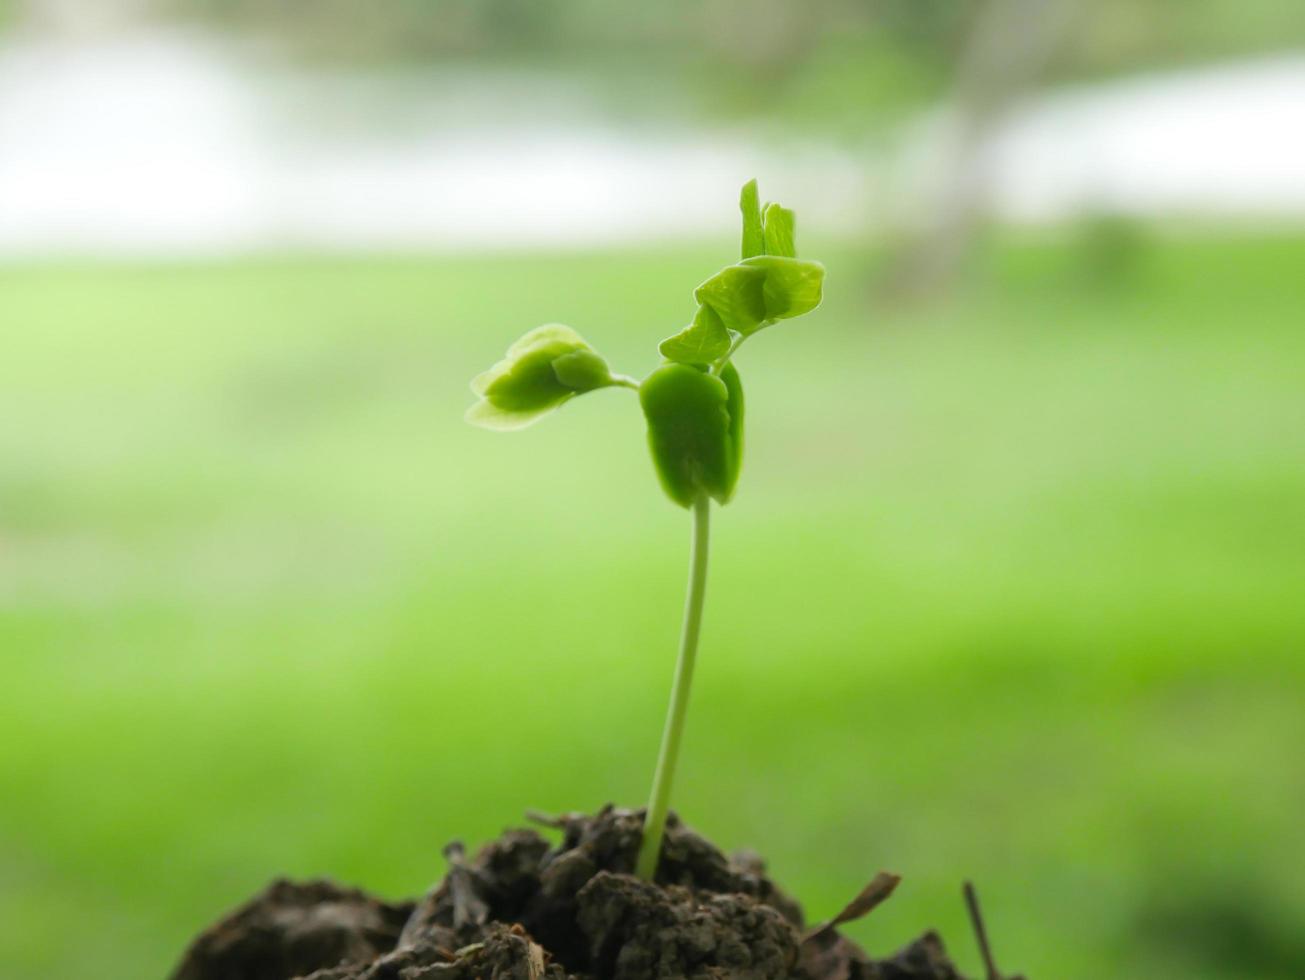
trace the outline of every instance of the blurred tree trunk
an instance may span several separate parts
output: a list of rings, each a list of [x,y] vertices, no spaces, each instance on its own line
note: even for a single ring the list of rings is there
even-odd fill
[[[910,216],[896,253],[891,257],[883,287],[891,298],[907,301],[925,299],[945,293],[951,288],[976,242],[987,215],[990,192],[987,158],[991,139],[1014,106],[1041,81],[1049,67],[1066,51],[1081,0],[981,0],[960,54],[934,185],[929,188],[919,212]]]

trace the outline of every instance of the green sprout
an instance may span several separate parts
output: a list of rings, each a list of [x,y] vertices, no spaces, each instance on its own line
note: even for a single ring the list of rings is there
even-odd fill
[[[468,422],[500,431],[525,427],[579,394],[615,385],[636,390],[647,422],[648,442],[655,471],[666,496],[693,514],[690,572],[681,640],[666,723],[656,766],[635,872],[650,881],[656,872],[684,726],[704,607],[711,501],[725,505],[733,495],[742,463],[744,398],[739,375],[731,360],[744,341],[774,323],[810,312],[821,303],[824,272],[822,264],[796,258],[794,213],[776,204],[760,206],[755,179],[744,185],[740,198],[743,224],[741,261],[721,270],[693,291],[698,308],[690,324],[658,345],[664,362],[641,382],[612,372],[605,361],[574,329],[554,324],[534,328],[514,344],[503,359],[471,382],[479,401],[466,412]]]

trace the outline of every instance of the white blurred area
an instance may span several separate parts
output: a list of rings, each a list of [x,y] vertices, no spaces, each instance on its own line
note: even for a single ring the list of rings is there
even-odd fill
[[[142,28],[131,3],[43,0],[0,40],[0,253],[11,256],[58,254],[206,254],[292,248],[451,249],[601,244],[720,233],[721,205],[747,176],[761,176],[770,196],[800,202],[805,222],[833,231],[862,232],[924,195],[948,124],[944,111],[905,130],[897,150],[887,156],[844,146],[776,143],[773,133],[742,124],[722,130],[668,129],[611,117],[573,80],[524,74],[419,73],[310,74],[216,36]],[[1045,95],[1019,109],[985,146],[983,174],[993,210],[1008,220],[1043,223],[1097,210],[1157,217],[1287,220],[1305,219],[1305,54],[1180,74],[1156,75]]]
[[[1079,210],[1095,209],[1154,216],[1181,215],[1233,218],[1305,218],[1305,56],[1304,52],[1188,72],[1152,75],[1044,96],[1015,114],[995,140],[991,153],[996,197],[1005,215],[1016,220],[1055,220]]]
[[[457,247],[646,239],[713,230],[719,201],[736,194],[740,176],[765,169],[776,187],[818,176],[834,220],[861,191],[864,179],[852,159],[830,150],[800,148],[776,161],[745,139],[731,135],[652,131],[584,112],[584,97],[559,80],[524,76],[292,76],[212,38],[176,33],[149,33],[108,38],[15,37],[0,50],[0,249],[7,251],[221,251],[290,246]]]

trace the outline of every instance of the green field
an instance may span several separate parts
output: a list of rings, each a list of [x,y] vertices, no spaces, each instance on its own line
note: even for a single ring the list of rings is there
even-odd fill
[[[163,976],[193,931],[277,874],[335,876],[395,895],[419,892],[442,873],[441,844],[489,838],[524,812],[643,804],[661,725],[679,625],[689,519],[659,494],[645,451],[637,401],[621,389],[590,395],[525,433],[496,436],[463,425],[468,380],[524,329],[551,318],[574,325],[623,372],[647,373],[657,341],[688,320],[691,287],[733,255],[724,245],[603,256],[257,260],[197,265],[33,265],[0,270],[0,972],[7,979]],[[895,898],[850,932],[881,953],[933,923],[972,973],[979,967],[959,896],[962,877],[978,881],[1003,965],[1041,980],[1105,977],[1282,978],[1305,975],[1305,255],[1305,238],[1158,238],[1121,280],[1103,284],[1082,273],[1076,243],[1006,245],[951,305],[909,315],[874,306],[866,280],[874,258],[852,249],[806,247],[832,270],[825,309],[749,344],[738,358],[749,400],[749,454],[737,501],[719,515],[703,649],[675,805],[687,820],[728,848],[754,846],[815,917],[829,914],[881,867],[906,876]]]

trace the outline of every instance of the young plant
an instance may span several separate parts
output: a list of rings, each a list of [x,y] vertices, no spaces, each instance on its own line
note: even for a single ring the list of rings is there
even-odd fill
[[[553,324],[532,329],[508,349],[506,357],[471,382],[479,401],[467,411],[468,422],[503,431],[525,427],[579,394],[615,385],[636,390],[647,422],[647,437],[654,467],[666,496],[692,513],[692,545],[686,605],[670,703],[644,825],[636,873],[647,881],[655,876],[687,710],[705,599],[711,501],[725,505],[733,495],[742,462],[744,400],[739,375],[731,360],[744,341],[777,322],[809,313],[821,303],[824,269],[819,263],[796,258],[794,213],[776,204],[760,205],[755,179],[744,185],[740,199],[742,226],[742,260],[719,271],[693,291],[698,308],[689,325],[661,342],[658,349],[665,361],[641,382],[613,372],[581,336],[569,327]]]

